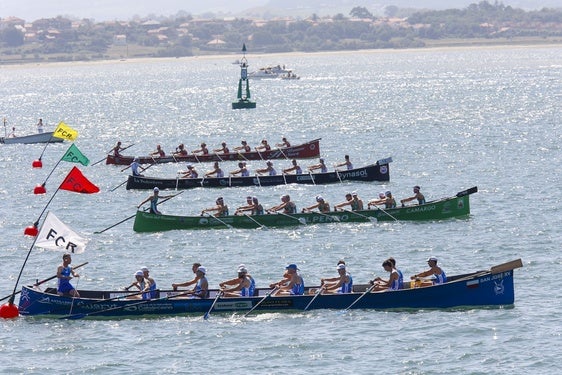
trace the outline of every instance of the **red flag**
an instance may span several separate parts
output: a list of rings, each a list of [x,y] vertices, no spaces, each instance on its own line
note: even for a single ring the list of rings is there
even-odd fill
[[[71,191],[81,193],[88,194],[95,193],[99,192],[99,188],[88,180],[77,167],[73,167],[65,179],[60,186],[59,189]]]

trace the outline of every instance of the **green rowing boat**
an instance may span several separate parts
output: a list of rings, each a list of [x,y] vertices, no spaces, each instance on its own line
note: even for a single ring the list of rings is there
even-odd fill
[[[460,217],[467,217],[470,213],[469,196],[477,191],[477,186],[458,193],[455,196],[429,202],[425,204],[387,209],[378,208],[369,210],[353,211],[335,211],[327,213],[314,212],[290,214],[280,213],[250,216],[246,215],[233,215],[221,217],[205,216],[180,216],[157,214],[152,214],[142,211],[137,211],[133,227],[135,232],[155,232],[179,229],[221,229],[232,228],[249,229],[267,227],[303,226],[326,223],[356,223],[376,221],[397,221],[406,220],[410,221],[439,220]]]

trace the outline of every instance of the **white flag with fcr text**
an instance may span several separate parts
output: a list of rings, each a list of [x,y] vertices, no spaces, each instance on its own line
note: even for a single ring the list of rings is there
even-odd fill
[[[63,251],[74,254],[79,254],[84,252],[87,240],[76,233],[61,221],[52,213],[48,212],[37,238],[35,245],[45,249]]]

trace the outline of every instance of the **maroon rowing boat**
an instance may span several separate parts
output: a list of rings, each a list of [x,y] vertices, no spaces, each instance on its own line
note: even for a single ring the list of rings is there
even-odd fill
[[[186,162],[195,163],[221,161],[235,161],[281,159],[302,159],[319,157],[320,153],[319,138],[299,145],[283,148],[272,149],[268,151],[232,152],[225,154],[210,153],[206,155],[201,155],[191,154],[183,156],[167,156],[163,157],[143,156],[138,157],[140,164],[152,164]],[[118,157],[111,155],[107,155],[106,164],[123,165],[129,165],[133,162],[134,156],[126,156],[122,155]]]

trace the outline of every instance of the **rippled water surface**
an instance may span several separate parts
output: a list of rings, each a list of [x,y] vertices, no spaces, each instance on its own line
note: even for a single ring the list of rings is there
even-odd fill
[[[428,199],[437,199],[477,185],[480,191],[472,196],[470,219],[420,223],[333,224],[264,230],[179,231],[149,234],[134,234],[131,219],[101,234],[92,234],[131,216],[148,193],[114,188],[126,179],[126,171],[102,164],[79,168],[102,192],[88,196],[62,191],[52,195],[73,165],[65,162],[53,169],[69,145],[0,145],[0,267],[2,296],[10,294],[32,240],[22,235],[25,227],[35,222],[50,198],[49,211],[90,240],[85,254],[74,255],[74,265],[87,261],[77,288],[106,289],[127,286],[138,268],[146,264],[161,287],[190,278],[193,261],[206,265],[211,286],[234,276],[237,264],[245,262],[261,287],[279,278],[286,263],[298,263],[307,284],[317,284],[321,277],[335,275],[336,260],[344,257],[356,283],[385,273],[379,264],[392,255],[406,276],[423,271],[428,256],[436,256],[448,275],[482,269],[521,257],[525,266],[515,271],[516,302],[511,308],[404,312],[358,311],[324,311],[261,314],[244,320],[239,315],[215,314],[206,322],[200,316],[127,320],[62,320],[22,318],[1,322],[0,350],[2,374],[86,373],[93,374],[152,373],[362,373],[438,374],[443,373],[560,373],[560,314],[561,168],[562,49],[558,47],[527,47],[368,52],[300,55],[248,56],[251,68],[272,64],[287,64],[303,77],[297,81],[263,80],[252,83],[252,93],[258,104],[257,110],[232,111],[229,106],[236,94],[239,71],[233,57],[134,61],[105,63],[4,66],[0,67],[0,107],[8,127],[15,126],[19,134],[32,133],[40,116],[50,129],[62,120],[80,132],[75,144],[95,163],[118,141],[134,145],[125,153],[146,154],[160,144],[170,153],[180,142],[193,150],[203,141],[217,149],[223,140],[232,147],[244,139],[255,146],[263,137],[276,144],[285,135],[293,144],[321,137],[321,152],[330,166],[341,161],[347,152],[357,167],[392,155],[390,184],[352,183],[327,186],[290,186],[188,191],[161,206],[164,213],[197,214],[222,194],[232,209],[243,204],[247,195],[257,195],[266,208],[279,203],[279,195],[289,192],[300,208],[312,204],[317,193],[333,204],[343,201],[345,192],[356,190],[363,199],[374,198],[380,190],[391,190],[397,198],[409,196],[413,185],[420,185]],[[62,253],[34,248],[20,281],[26,283],[54,275]],[[146,174],[173,177],[182,165],[153,166]],[[34,186],[47,180],[45,196],[32,195]],[[31,163],[43,153],[43,169],[31,169]],[[288,161],[274,161],[277,169],[289,167]],[[251,162],[250,169],[261,168],[263,163]],[[232,171],[237,166],[225,163],[222,168]],[[200,172],[210,170],[211,165],[199,165]]]

